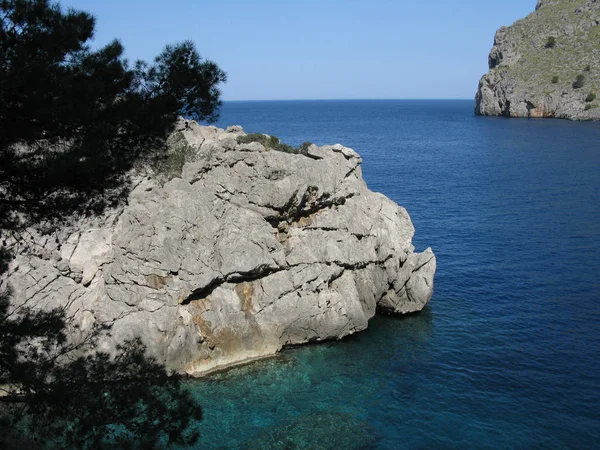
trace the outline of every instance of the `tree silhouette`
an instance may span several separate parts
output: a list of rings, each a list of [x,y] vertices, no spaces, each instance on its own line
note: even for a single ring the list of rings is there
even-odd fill
[[[151,65],[138,60],[131,68],[124,58],[122,45],[116,40],[94,52],[87,43],[93,35],[94,18],[87,13],[73,10],[65,12],[47,0],[0,0],[0,194],[0,228],[18,228],[26,218],[36,223],[70,215],[95,213],[122,200],[128,191],[128,172],[139,158],[160,158],[166,147],[165,142],[179,113],[197,120],[216,121],[221,100],[218,85],[226,80],[226,74],[213,62],[201,59],[192,42],[167,46]]]
[[[95,22],[90,13],[63,9],[47,0],[0,0],[0,428],[0,446],[68,448],[126,447],[132,442],[145,447],[194,442],[198,437],[196,425],[201,416],[200,407],[178,379],[169,378],[163,367],[145,355],[145,348],[139,340],[123,342],[114,357],[94,350],[97,339],[111,327],[101,325],[76,339],[70,333],[74,327],[65,307],[48,311],[38,310],[32,300],[15,305],[4,276],[12,256],[3,241],[8,232],[13,235],[31,226],[48,230],[77,216],[95,214],[126,199],[130,186],[130,173],[136,162],[163,158],[167,150],[166,142],[178,115],[209,122],[216,120],[221,102],[218,86],[226,80],[226,75],[215,63],[201,58],[191,41],[167,46],[151,64],[139,61],[132,66],[123,58],[123,46],[116,40],[96,51],[87,44],[93,35]]]
[[[83,351],[92,350],[104,327],[99,327],[76,342],[67,338],[65,310],[36,311],[24,305],[10,308],[7,294],[0,297],[0,379],[3,395],[0,399],[0,426],[13,432],[0,435],[0,446],[20,448],[25,444],[29,447],[68,448],[97,448],[107,444],[110,448],[126,447],[134,443],[150,449],[175,443],[192,444],[198,439],[198,423],[202,416],[201,409],[187,389],[177,380],[168,377],[163,367],[145,355],[145,348],[140,340],[126,341],[118,347],[116,358],[102,352],[92,352],[86,355]]]

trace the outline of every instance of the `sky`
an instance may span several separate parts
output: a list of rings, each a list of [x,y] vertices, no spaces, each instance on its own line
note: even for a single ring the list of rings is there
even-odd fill
[[[96,17],[96,31],[92,47],[99,47],[117,38],[125,45],[127,59],[151,61],[169,43],[192,39],[202,57],[215,61],[228,75],[228,82],[221,87],[224,100],[345,99],[470,99],[474,97],[479,79],[487,70],[487,60],[495,32],[501,25],[509,25],[534,11],[537,0],[198,0],[61,0],[60,5],[90,12]]]

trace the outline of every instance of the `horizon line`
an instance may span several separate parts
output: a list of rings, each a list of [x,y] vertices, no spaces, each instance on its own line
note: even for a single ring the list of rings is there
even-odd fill
[[[467,100],[474,101],[474,99],[468,98],[322,98],[300,99],[289,98],[291,99],[243,99],[223,100],[223,102],[265,102],[288,101],[446,101]]]

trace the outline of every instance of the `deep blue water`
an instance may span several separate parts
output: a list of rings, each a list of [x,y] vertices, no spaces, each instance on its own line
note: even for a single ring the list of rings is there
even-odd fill
[[[346,340],[284,351],[280,357],[240,368],[191,385],[204,407],[202,448],[555,448],[599,448],[600,434],[600,124],[547,120],[526,120],[474,117],[472,101],[293,101],[287,102],[226,102],[219,127],[240,123],[247,132],[262,132],[276,135],[293,146],[307,140],[321,144],[342,143],[357,150],[364,158],[363,172],[370,189],[381,192],[407,208],[416,227],[414,243],[419,251],[431,245],[438,259],[434,298],[422,313],[404,318],[374,318],[369,330]]]

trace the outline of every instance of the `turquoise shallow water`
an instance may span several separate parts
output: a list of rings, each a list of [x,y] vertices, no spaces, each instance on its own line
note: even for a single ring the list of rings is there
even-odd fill
[[[419,251],[431,245],[439,258],[433,302],[420,314],[404,318],[374,318],[367,331],[343,341],[287,350],[278,357],[189,384],[204,407],[203,436],[198,448],[557,448],[598,448],[600,437],[600,124],[547,120],[513,120],[472,116],[472,101],[307,101],[299,102],[226,102],[219,127],[240,123],[246,131],[271,133],[294,146],[308,140],[320,144],[340,142],[357,150],[364,157],[363,174],[370,188],[385,194],[408,209],[416,228],[415,245]]]

